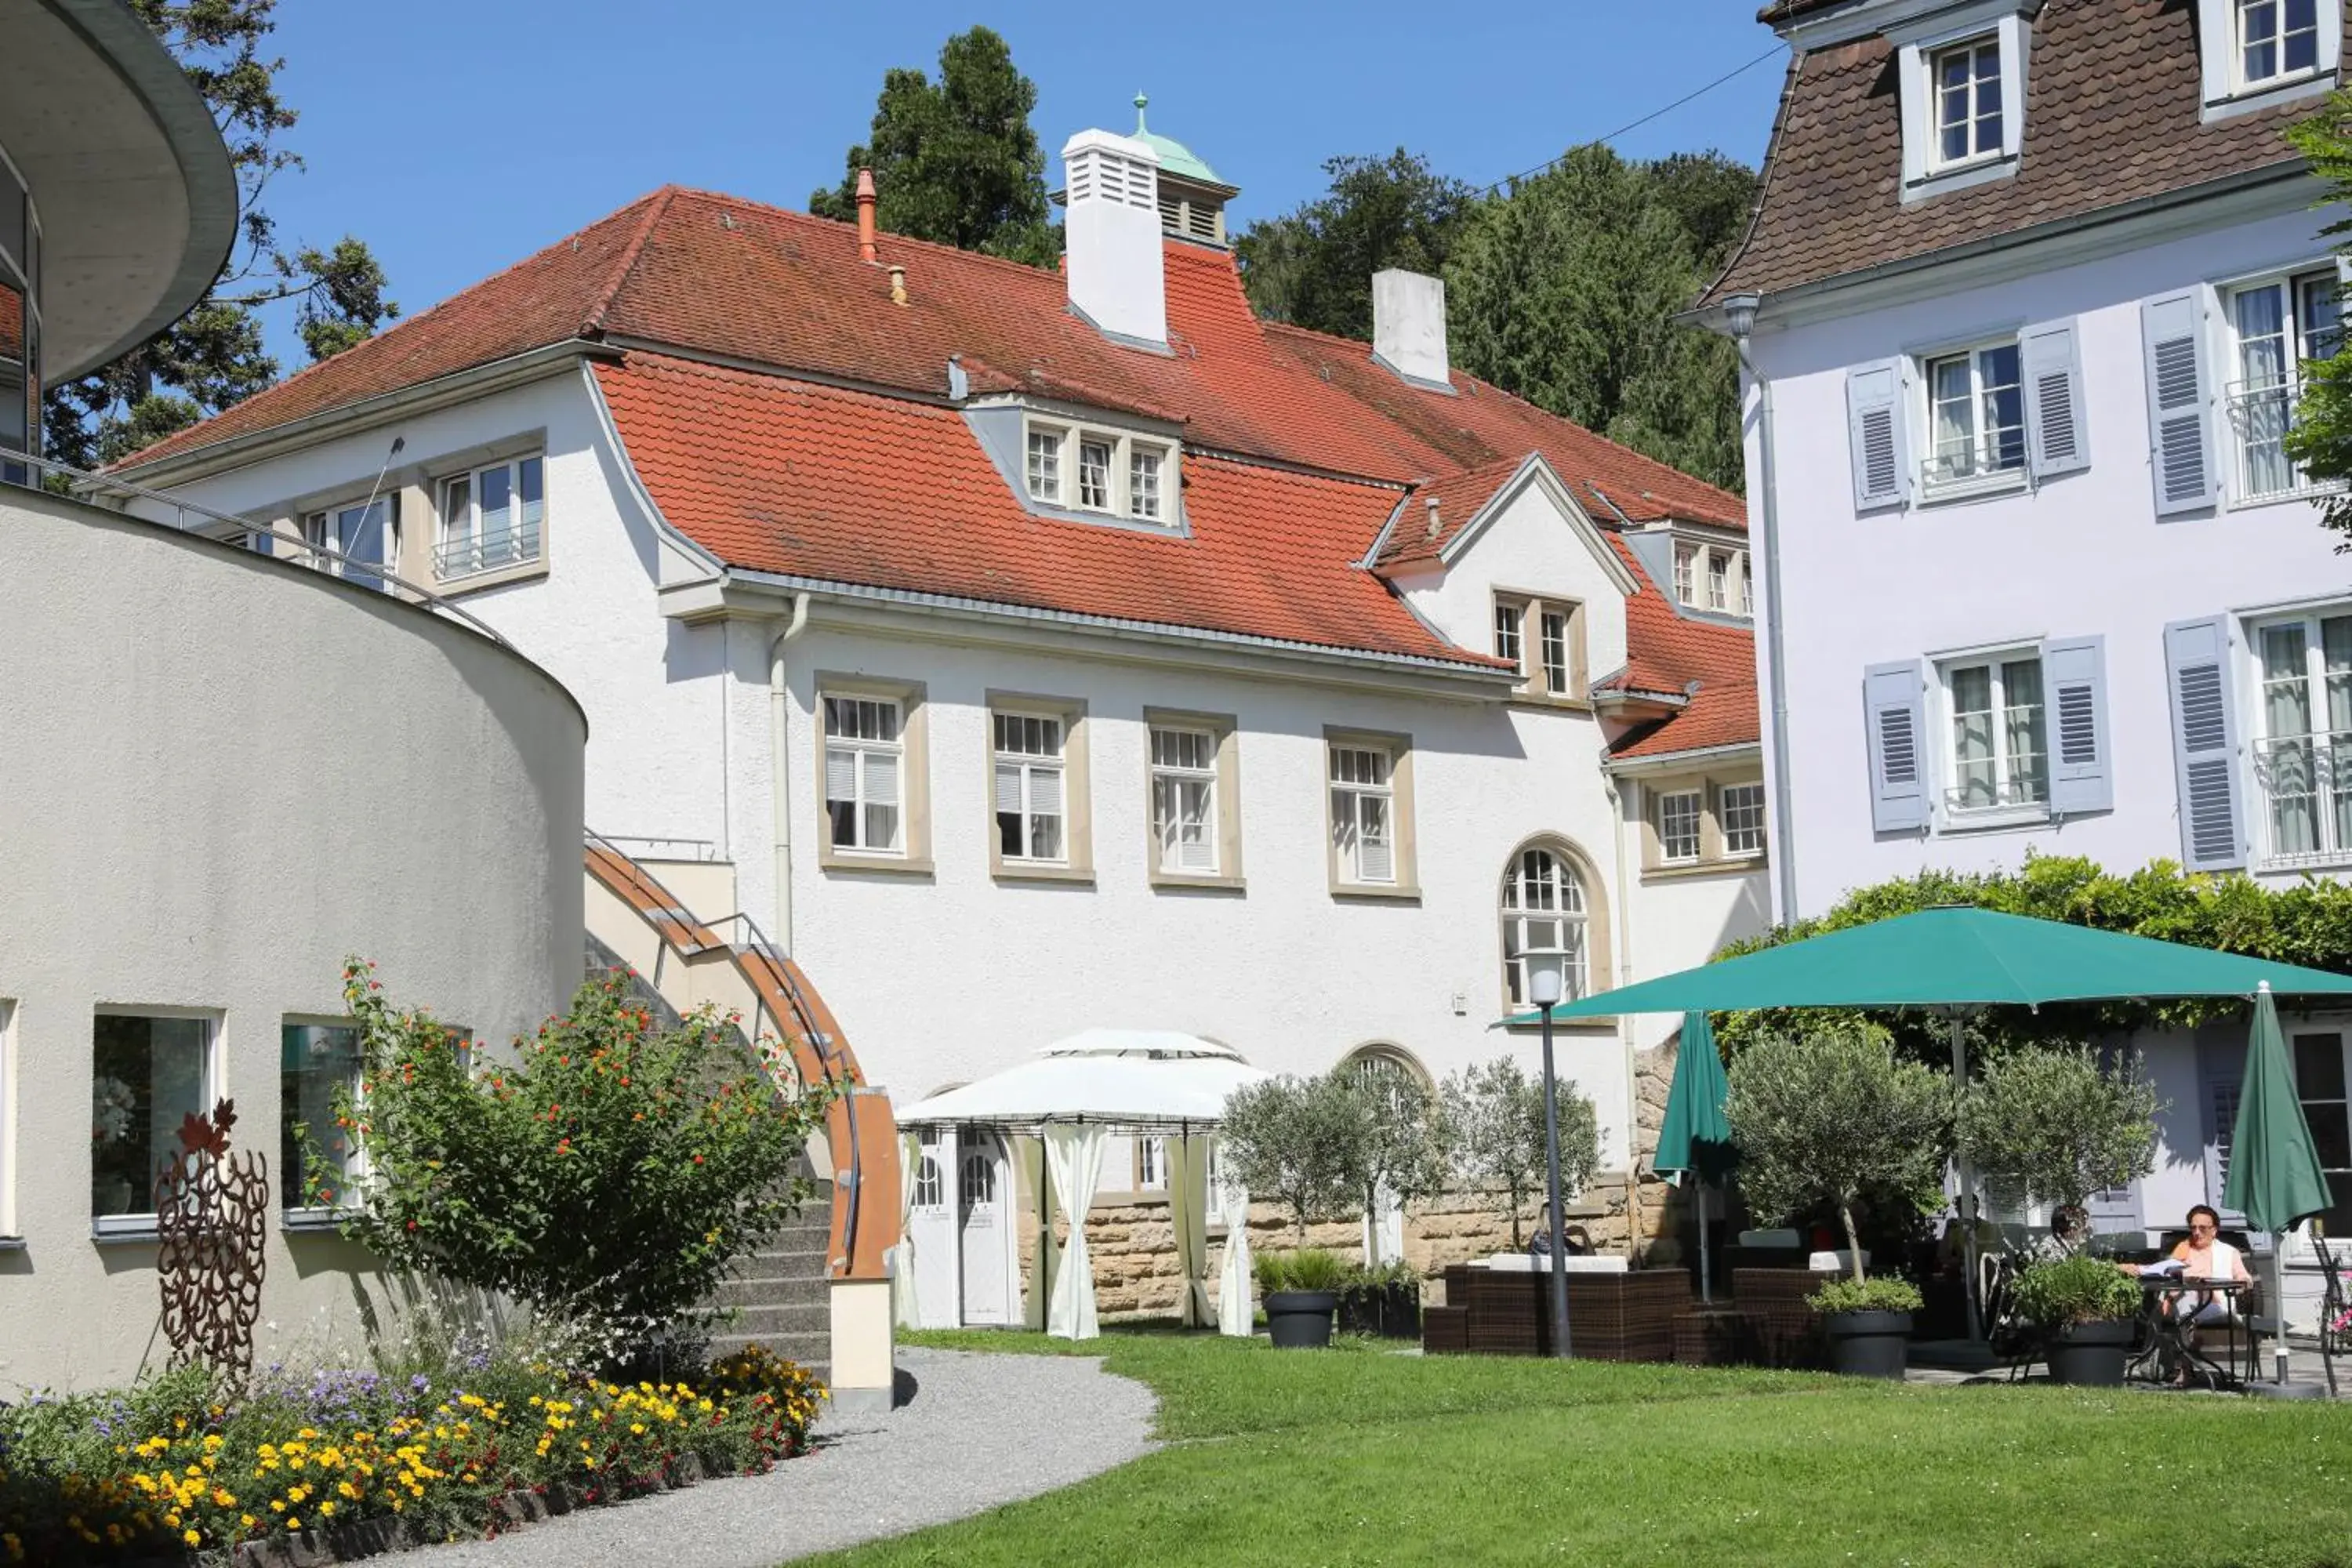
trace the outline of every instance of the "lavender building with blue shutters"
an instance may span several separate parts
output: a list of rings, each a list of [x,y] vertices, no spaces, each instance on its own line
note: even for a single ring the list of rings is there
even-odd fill
[[[2274,882],[2352,870],[2352,563],[2319,526],[2314,489],[2281,448],[2306,363],[2336,352],[2338,275],[2315,182],[2282,135],[2336,84],[2345,17],[2338,0],[1787,0],[1764,13],[1793,49],[1763,195],[1749,237],[1702,304],[1702,320],[1744,339],[1748,478],[1765,615],[1758,642],[1780,915],[1819,914],[1849,889],[1927,868],[2016,869],[2030,854],[2082,855],[2121,871],[2163,858]],[[2103,1203],[2103,1224],[2175,1224],[2187,1204],[2218,1197],[2242,1044],[2221,1034],[2143,1040],[2171,1107],[2157,1174]],[[2313,1017],[2292,1026],[2305,1104],[2347,1205],[2336,1234],[2352,1234],[2352,1131],[2346,1107],[2347,1020]]]

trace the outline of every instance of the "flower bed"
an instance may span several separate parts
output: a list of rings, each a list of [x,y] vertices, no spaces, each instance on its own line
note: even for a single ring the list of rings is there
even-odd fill
[[[127,1390],[0,1406],[0,1563],[122,1562],[325,1535],[364,1538],[394,1521],[420,1542],[495,1534],[512,1521],[659,1489],[709,1475],[760,1473],[803,1451],[824,1389],[803,1369],[754,1347],[712,1366],[699,1381],[614,1383],[545,1366],[485,1357],[453,1377],[386,1378],[373,1373],[326,1373],[310,1380],[266,1379],[238,1397],[221,1394],[200,1373],[166,1373]]]

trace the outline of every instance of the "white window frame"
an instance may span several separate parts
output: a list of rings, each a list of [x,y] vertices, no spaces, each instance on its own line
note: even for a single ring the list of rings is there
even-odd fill
[[[1525,955],[1533,945],[1528,940],[1528,924],[1559,921],[1564,948],[1569,953],[1562,1000],[1574,1000],[1589,994],[1592,942],[1591,924],[1592,900],[1577,861],[1551,844],[1541,842],[1522,847],[1507,861],[1499,895],[1506,1001],[1512,1009],[1529,1006]],[[1530,903],[1531,892],[1543,885],[1530,858],[1545,857],[1557,868],[1555,907],[1547,910]]]
[[[1401,847],[1394,754],[1390,747],[1363,741],[1332,741],[1327,744],[1327,774],[1338,881],[1346,886],[1392,887],[1399,883]],[[1385,843],[1389,864],[1385,876],[1366,871],[1364,847],[1367,842]],[[1367,818],[1379,816],[1382,831],[1376,836],[1367,832]],[[1375,763],[1376,777],[1366,773],[1364,763]]]
[[[2324,622],[2352,618],[2352,602],[2341,602],[2292,614],[2263,616],[2245,625],[2246,656],[2251,689],[2252,741],[2249,748],[2252,813],[2257,819],[2258,866],[2264,870],[2309,869],[2352,864],[2352,822],[2344,821],[2343,812],[2352,812],[2352,730],[2339,731],[2329,728]],[[2263,653],[2267,632],[2299,625],[2305,636],[2304,668],[2299,678],[2311,727],[2302,738],[2270,734],[2269,679]],[[2277,754],[2299,738],[2310,748],[2309,778],[2314,828],[2318,847],[2308,851],[2283,849],[2273,786],[2278,772]]]
[[[1756,780],[1717,786],[1717,812],[1723,856],[1727,858],[1752,858],[1764,854],[1767,841],[1767,796],[1764,784]],[[1733,826],[1734,794],[1740,795],[1742,811],[1750,809],[1747,803],[1752,798],[1753,828],[1736,831]],[[1744,844],[1738,841],[1742,836],[1752,837],[1752,842]]]
[[[401,521],[397,492],[377,493],[372,501],[364,492],[331,504],[310,508],[301,513],[299,523],[303,542],[316,549],[341,551],[343,519],[381,508],[383,515],[383,559],[377,572],[367,571],[363,564],[315,557],[312,563],[320,571],[382,591],[391,591],[390,578],[398,574],[401,553]]]
[[[2228,42],[2232,85],[2237,93],[2259,92],[2310,79],[2321,74],[2326,65],[2326,15],[2338,0],[2303,0],[2311,6],[2310,31],[2313,58],[2308,65],[2291,68],[2286,64],[2290,0],[2231,0],[2231,26]],[[2250,71],[2248,55],[2253,45],[2250,33],[2258,12],[2268,10],[2273,29],[2268,42],[2274,53],[2274,69],[2257,77]]]
[[[1508,599],[1497,599],[1493,607],[1495,657],[1509,661],[1522,682],[1528,678],[1528,668],[1526,654],[1526,607],[1523,603]]]
[[[829,825],[835,798],[851,799],[860,843],[845,844],[827,826],[831,850],[839,857],[877,859],[901,859],[907,858],[910,798],[908,747],[907,742],[908,705],[898,698],[869,692],[820,690],[818,715],[826,788],[822,805]],[[870,757],[887,755],[896,759],[897,786],[890,843],[881,846],[866,844],[868,810],[886,803],[868,797]],[[870,705],[891,712],[890,740],[834,733],[835,704]],[[832,792],[835,752],[851,758],[854,795],[840,798]]]
[[[282,1185],[278,1195],[283,1225],[291,1227],[329,1225],[358,1205],[357,1199],[371,1177],[363,1145],[354,1137],[337,1202],[329,1205],[285,1203]],[[283,1041],[286,1028],[319,1028],[354,1034],[362,1054],[354,1062],[352,1093],[357,1104],[364,1070],[365,1037],[350,1018],[293,1016],[280,1019],[280,1093],[278,1124],[281,1142],[299,1108],[283,1098]],[[467,1060],[467,1044],[459,1044],[461,1063]],[[313,1140],[323,1141],[323,1134],[314,1127]]]
[[[546,466],[544,453],[534,449],[441,477],[434,486],[438,536],[433,552],[436,581],[447,582],[536,563],[542,555],[546,525]],[[502,544],[488,543],[480,527],[483,479],[502,470],[507,478],[509,519]],[[537,471],[539,496],[537,516],[526,518],[523,479],[527,468]],[[460,484],[466,488],[463,506],[453,504],[452,494]]]
[[[1656,795],[1656,827],[1661,865],[1682,866],[1698,863],[1704,852],[1706,805],[1703,785],[1685,789],[1664,791]],[[1677,852],[1678,833],[1672,824],[1685,808],[1687,812],[1685,850]]]
[[[1916,373],[1921,389],[1924,437],[1920,446],[1920,486],[1923,498],[1932,500],[2020,488],[2029,483],[2029,435],[2026,421],[2022,342],[2014,334],[1927,351],[1917,355]],[[1965,361],[1969,383],[1965,405],[1969,418],[1965,468],[1952,468],[1939,451],[1938,367]],[[2016,398],[2017,418],[2015,425],[1988,427],[1988,386],[1987,356],[2006,351],[2015,361],[2016,380],[1999,384]],[[1996,431],[2013,432],[2013,460],[2003,461],[1990,439]]]
[[[118,1016],[147,1019],[195,1020],[205,1026],[197,1100],[199,1110],[209,1112],[222,1096],[223,1074],[222,1012],[213,1009],[155,1005],[124,1005],[95,1006],[90,1014],[92,1033],[86,1047],[95,1077],[95,1022],[99,1017]],[[111,1215],[91,1215],[92,1235],[102,1238],[110,1237],[142,1238],[152,1237],[158,1230],[158,1215],[152,1209]]]
[[[2352,1096],[2352,1026],[2342,1021],[2318,1020],[2301,1026],[2289,1026],[2286,1032],[2290,1063],[2294,1066],[2299,1107],[2303,1107],[2308,1122],[2310,1104],[2335,1105],[2342,1102],[2335,1099],[2308,1098],[2302,1093],[2303,1076],[2296,1059],[2298,1043],[2305,1037],[2332,1037],[2343,1059],[2346,1095]],[[2287,1257],[2293,1261],[2314,1262],[2317,1258],[2311,1245],[2312,1224],[2306,1220],[2289,1234]],[[2352,1178],[2352,1168],[2322,1166],[2332,1195],[2337,1178]],[[2345,1243],[2339,1235],[2333,1249],[2340,1256]]]
[[[20,1236],[16,1207],[16,1157],[17,1120],[16,1096],[17,1044],[16,1025],[18,1006],[13,998],[0,997],[0,1238],[15,1239]]]
[[[1538,604],[1536,608],[1537,636],[1536,668],[1540,674],[1545,690],[1554,696],[1572,695],[1574,680],[1573,644],[1576,616],[1573,609],[1565,605]],[[1559,635],[1553,636],[1556,624]]]
[[[1057,510],[1165,528],[1175,526],[1180,487],[1181,449],[1173,443],[1113,428],[1030,416],[1024,416],[1021,451],[1023,493],[1034,503]],[[1087,500],[1081,463],[1089,446],[1108,448],[1103,496],[1097,501]],[[1050,493],[1037,488],[1033,472],[1032,444],[1040,440],[1050,443],[1055,455],[1055,482]],[[1136,483],[1138,458],[1150,458],[1157,462],[1155,482],[1148,489]]]
[[[1516,696],[1523,700],[1581,703],[1587,694],[1579,689],[1584,670],[1582,601],[1512,588],[1498,588],[1492,594],[1495,656],[1512,662],[1517,679]],[[1554,617],[1559,619],[1558,637],[1549,636]],[[1559,658],[1552,658],[1556,643]]]
[[[1962,15],[1888,28],[1887,37],[1895,47],[1903,124],[1902,199],[1908,202],[2008,174],[2015,168],[2021,150],[2026,103],[2025,81],[2028,34],[2022,13],[2027,0],[1998,0],[1964,6]],[[1997,48],[2000,104],[2000,132],[1997,150],[1978,150],[1972,133],[1969,156],[1950,161],[1941,156],[1941,100],[1935,63],[1948,54],[1988,43]]]
[[[1168,1186],[1167,1141],[1164,1136],[1137,1134],[1133,1140],[1133,1192],[1165,1192]]]
[[[1067,867],[1072,863],[1071,770],[1069,765],[1070,723],[1066,713],[1008,705],[991,708],[992,831],[997,835],[1001,864],[1006,868]],[[1011,769],[1019,806],[1021,852],[1013,853],[1003,850],[1006,771]],[[1006,748],[1007,724],[1049,726],[1052,749],[1036,752],[1022,747]],[[1042,855],[1030,852],[1037,841],[1037,823],[1049,816],[1055,823],[1055,853]],[[1050,777],[1057,807],[1052,812],[1038,806],[1039,781]]]
[[[1213,879],[1224,874],[1222,838],[1222,793],[1218,759],[1223,737],[1207,725],[1160,722],[1148,726],[1147,743],[1150,815],[1156,873],[1167,879]],[[1187,818],[1182,806],[1188,785],[1201,785],[1202,808],[1198,815],[1206,830],[1201,843],[1205,863],[1186,865],[1183,860],[1182,826]],[[1162,735],[1197,740],[1205,759],[1197,763],[1182,760],[1163,761],[1159,742]],[[1162,816],[1161,784],[1169,785],[1169,806],[1173,816]]]
[[[1678,602],[1695,608],[1697,603],[1698,558],[1702,548],[1695,542],[1676,541],[1672,543],[1673,557],[1672,571],[1674,592]]]
[[[2226,283],[2218,289],[2226,374],[2222,401],[2227,446],[2227,504],[2231,508],[2267,505],[2333,493],[2342,488],[2341,481],[2312,482],[2284,454],[2269,460],[2284,466],[2287,481],[2284,488],[2256,488],[2256,450],[2273,447],[2292,426],[2294,412],[2305,384],[2304,363],[2329,357],[2340,348],[2342,326],[2313,328],[2304,309],[2315,291],[2341,291],[2342,285],[2334,261],[2323,260]],[[2240,326],[2241,300],[2263,292],[2274,293],[2282,306],[2281,374],[2256,378],[2247,374],[2246,353],[2250,342]]]
[[[1997,28],[1925,51],[1931,141],[1927,149],[1927,167],[1931,174],[1948,173],[2003,156],[2007,119],[2012,109],[2006,89],[2001,38]],[[1958,91],[1965,111],[1958,121],[1947,120],[1953,90],[1945,83],[1945,63],[1964,55],[1968,68]],[[1967,147],[1957,155],[1945,151],[1944,132],[1951,125],[1965,127]],[[1983,104],[1988,81],[1999,101],[1988,111]],[[1989,118],[1994,126],[1990,147],[1984,131]],[[1988,50],[1992,54],[1989,74],[1983,57]]]
[[[2040,800],[2025,798],[2022,790],[2031,780],[2020,780],[2010,742],[2006,665],[2031,662],[2040,668],[2043,662],[2040,645],[2025,644],[1958,653],[1934,660],[1935,681],[1929,694],[1936,716],[1931,720],[1942,764],[1936,809],[1946,826],[1979,826],[2047,819],[2053,761],[2050,745],[2052,718],[2047,669],[2042,668]],[[1965,805],[1955,729],[1958,713],[1951,686],[1957,672],[1980,668],[1987,669],[1996,797],[1990,805]]]

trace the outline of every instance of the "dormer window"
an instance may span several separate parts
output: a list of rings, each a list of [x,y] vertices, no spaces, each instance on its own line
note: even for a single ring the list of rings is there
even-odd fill
[[[1169,471],[1174,460],[1174,447],[1146,437],[1033,417],[1025,424],[1024,477],[1029,499],[1040,506],[1155,523],[1169,521]]]
[[[2318,68],[2320,36],[2317,0],[2234,0],[2240,85],[2250,89],[2308,75]]]
[[[1896,48],[1903,137],[1903,199],[1909,202],[2004,176],[2014,171],[2021,145],[2026,53],[2030,35],[2022,13],[2032,8],[2028,0],[2015,0],[2017,13],[1986,20],[1979,6],[1976,20],[1956,27],[1948,15],[1889,29],[1887,37]]]
[[[2003,89],[2000,45],[1997,36],[1988,35],[1937,52],[1930,58],[1937,140],[1930,167],[1941,171],[2000,154],[2003,149]]]
[[[1673,592],[1677,601],[1686,606],[1715,614],[1743,617],[1751,615],[1748,551],[1730,544],[1708,544],[1677,539],[1673,545]]]
[[[2209,121],[2325,93],[2334,85],[2340,54],[2343,19],[2340,6],[2317,0],[2197,0],[2204,119]]]

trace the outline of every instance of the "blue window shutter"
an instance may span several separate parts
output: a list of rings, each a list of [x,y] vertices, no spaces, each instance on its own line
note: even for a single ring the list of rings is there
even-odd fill
[[[1907,500],[1909,486],[1904,412],[1901,401],[1902,380],[1899,362],[1889,361],[1850,370],[1847,380],[1851,451],[1855,505],[1858,511],[1902,504]]]
[[[2170,624],[2164,629],[2184,867],[2195,870],[2239,867],[2245,861],[2237,760],[2237,740],[2228,656],[2229,634],[2225,616]]]
[[[2021,336],[2030,462],[2032,476],[2038,479],[2084,469],[2089,464],[2085,404],[2075,325],[2072,319],[2028,328]]]
[[[1923,681],[1918,662],[1914,660],[1871,666],[1865,671],[1865,712],[1874,829],[1882,832],[1922,829],[1930,822],[1930,795]]]
[[[2062,816],[2111,810],[2114,804],[2112,745],[2105,689],[2104,637],[2046,641],[2042,647],[2050,758],[2050,805],[2053,814]]]
[[[2201,295],[2195,290],[2144,300],[2142,310],[2155,511],[2160,516],[2203,509],[2212,504],[2217,491],[2209,370],[2206,362]]]

